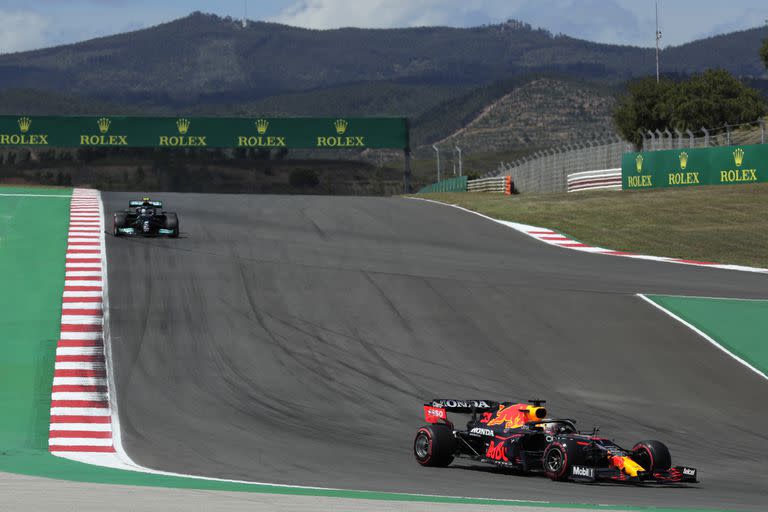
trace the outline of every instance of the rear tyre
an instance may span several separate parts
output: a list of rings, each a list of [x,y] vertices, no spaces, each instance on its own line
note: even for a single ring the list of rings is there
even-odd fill
[[[558,481],[567,480],[571,473],[571,469],[573,465],[577,465],[581,462],[580,452],[576,444],[572,442],[565,444],[555,441],[547,446],[544,452],[542,461],[544,470],[546,475],[553,480]]]
[[[113,219],[113,236],[118,237],[122,235],[119,229],[126,227],[127,221],[127,215],[124,213],[115,212]]]
[[[165,229],[172,230],[172,234],[167,235],[172,238],[177,238],[179,235],[179,225],[178,218],[176,213],[167,213],[165,217]]]
[[[671,456],[668,448],[661,442],[654,440],[646,440],[637,443],[633,448],[631,458],[637,463],[645,469],[653,473],[665,471],[669,470],[671,466]]]
[[[414,440],[414,455],[418,463],[423,466],[438,467],[444,467],[449,465],[453,460],[457,445],[456,440],[452,431],[447,425],[435,424],[433,425],[425,425],[419,429]]]

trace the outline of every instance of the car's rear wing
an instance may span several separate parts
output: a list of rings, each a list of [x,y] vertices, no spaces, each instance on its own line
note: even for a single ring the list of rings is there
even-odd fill
[[[448,412],[467,414],[471,414],[475,412],[489,412],[498,409],[499,405],[499,402],[488,400],[466,400],[444,399],[435,399],[424,405],[427,406],[444,409]]]
[[[424,405],[425,420],[429,423],[450,423],[447,419],[447,412],[463,414],[472,414],[490,412],[498,409],[500,403],[489,400],[465,400],[443,399],[435,399]]]
[[[132,201],[134,200],[130,201],[129,202],[129,207],[140,207],[147,203],[151,206],[157,208],[162,208],[164,204],[160,201],[144,201],[140,200]]]

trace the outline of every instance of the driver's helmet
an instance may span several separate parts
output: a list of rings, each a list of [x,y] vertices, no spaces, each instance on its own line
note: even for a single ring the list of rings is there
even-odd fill
[[[546,423],[539,423],[539,427],[540,426],[542,430],[548,434],[557,434],[560,429],[560,425],[557,423],[552,422],[548,422]]]
[[[555,435],[563,432],[567,429],[565,427],[562,423],[554,422],[547,422],[539,424],[545,433],[552,435]]]

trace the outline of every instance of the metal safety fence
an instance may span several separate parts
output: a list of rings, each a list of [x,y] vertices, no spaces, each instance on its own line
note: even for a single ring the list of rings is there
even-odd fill
[[[753,122],[731,125],[727,125],[717,128],[701,128],[697,130],[689,130],[682,131],[675,129],[653,130],[638,131],[643,138],[641,151],[647,151],[724,146],[766,144],[766,124],[764,119],[759,119]]]
[[[576,173],[599,170],[620,168],[623,154],[634,149],[632,144],[615,137],[607,139],[571,144],[562,147],[538,152],[510,163],[501,162],[497,170],[487,174],[493,176],[510,176],[516,191],[522,193],[554,193],[567,191],[568,175]]]

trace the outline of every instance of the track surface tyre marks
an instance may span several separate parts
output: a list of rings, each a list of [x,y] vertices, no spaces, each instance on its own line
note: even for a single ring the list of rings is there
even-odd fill
[[[115,373],[124,444],[130,456],[144,466],[170,471],[244,480],[377,490],[577,502],[760,508],[768,491],[760,458],[768,449],[764,382],[681,325],[634,297],[636,292],[764,298],[768,278],[762,276],[584,254],[549,247],[473,215],[435,205],[399,199],[163,194],[163,200],[185,219],[180,239],[108,237],[111,321]],[[545,394],[556,416],[576,417],[584,430],[596,425],[628,448],[637,440],[656,436],[670,446],[675,462],[697,466],[705,483],[700,489],[645,489],[553,483],[545,478],[518,478],[458,459],[448,468],[422,468],[413,460],[413,435],[423,422],[421,403],[435,396],[524,399]],[[107,213],[124,207],[131,194],[105,194]],[[714,458],[711,446],[723,440],[731,447]]]

